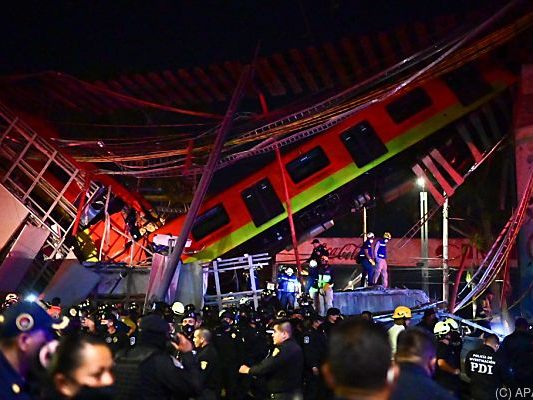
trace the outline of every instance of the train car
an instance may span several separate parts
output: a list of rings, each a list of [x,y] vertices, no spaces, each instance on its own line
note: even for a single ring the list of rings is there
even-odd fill
[[[371,105],[350,117],[343,122],[283,153],[282,158],[293,213],[297,215],[303,209],[355,180],[362,175],[427,138],[440,129],[464,116],[492,99],[511,86],[517,80],[512,73],[493,64],[488,63],[484,65],[467,65],[440,77],[426,81],[380,103]],[[193,251],[185,252],[182,257],[184,262],[212,260],[251,240],[267,230],[286,221],[287,217],[283,182],[279,164],[274,160],[205,200],[193,226],[190,237]],[[185,215],[167,223],[154,233],[179,235]]]

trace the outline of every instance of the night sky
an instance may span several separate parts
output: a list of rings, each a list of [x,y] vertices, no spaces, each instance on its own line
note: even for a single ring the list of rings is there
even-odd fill
[[[66,72],[82,78],[106,79],[121,73],[141,72],[198,65],[233,59],[250,60],[258,43],[262,54],[326,41],[350,34],[384,30],[400,23],[428,19],[433,16],[468,11],[486,5],[486,1],[413,0],[409,1],[360,0],[290,0],[262,1],[237,1],[58,1],[54,2],[32,1],[10,6],[1,11],[0,30],[3,39],[0,43],[0,75],[56,70]],[[491,1],[493,6],[503,1]]]
[[[266,55],[296,47],[300,48],[360,33],[384,31],[405,23],[429,20],[438,15],[466,13],[479,8],[501,7],[506,1],[469,0],[465,1],[439,0],[353,0],[185,1],[116,1],[54,2],[32,1],[5,8],[0,15],[0,75],[20,74],[53,70],[65,72],[83,79],[108,79],[120,74],[155,71],[209,64],[229,60],[250,61],[259,43],[261,55]],[[379,204],[369,214],[369,228],[379,232],[393,229],[393,235],[398,236],[407,230],[417,218],[418,208],[417,191],[411,197],[390,205]],[[360,216],[349,215],[332,230],[331,235],[356,235],[360,230]],[[466,187],[461,189],[451,204],[455,216],[466,217],[463,204],[468,202],[469,194]],[[438,218],[430,235],[440,235]],[[477,215],[470,221],[472,225],[484,217]],[[495,197],[499,190],[494,187]]]

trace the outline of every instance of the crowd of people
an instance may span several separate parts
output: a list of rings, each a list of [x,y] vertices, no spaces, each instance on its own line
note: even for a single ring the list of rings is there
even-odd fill
[[[345,318],[337,308],[329,308],[322,318],[310,304],[288,311],[263,305],[256,310],[247,304],[220,310],[210,305],[198,310],[192,305],[156,303],[146,312],[134,304],[103,304],[87,301],[75,307],[63,308],[58,297],[50,305],[39,301],[19,301],[16,295],[7,295],[0,318],[0,399],[292,399],[452,399],[456,398],[493,399],[501,389],[531,388],[533,380],[533,339],[527,321],[521,318],[516,321],[516,330],[500,343],[498,335],[486,334],[477,347],[461,358],[463,332],[453,319],[440,320],[434,309],[427,309],[418,325],[410,326],[414,316],[409,307],[399,306],[394,312],[392,326],[374,320],[371,312]]]

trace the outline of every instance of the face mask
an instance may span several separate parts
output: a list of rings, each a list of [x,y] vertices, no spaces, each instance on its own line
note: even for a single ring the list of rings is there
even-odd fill
[[[82,386],[75,397],[75,399],[80,400],[110,400],[114,399],[115,395],[115,387],[113,384],[108,386],[100,387],[96,387]]]
[[[373,239],[369,239],[369,242],[372,243],[373,243],[374,240]]]

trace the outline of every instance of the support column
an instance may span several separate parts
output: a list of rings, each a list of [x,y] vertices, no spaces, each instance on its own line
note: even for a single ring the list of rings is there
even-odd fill
[[[527,185],[530,174],[533,169],[533,64],[522,65],[520,89],[518,100],[515,109],[515,147],[517,199],[520,199]],[[533,214],[533,201],[530,199],[527,213],[529,216],[524,223],[520,232],[517,245],[520,276],[520,287],[515,291],[516,297],[526,294],[521,304],[521,314],[527,318],[533,318],[533,292],[530,287],[533,280],[533,220],[531,217]]]
[[[442,244],[443,248],[442,261],[442,272],[443,276],[442,285],[442,300],[448,303],[449,301],[449,276],[448,253],[448,196],[445,196],[445,201],[443,205],[442,216],[443,214],[442,235]]]

